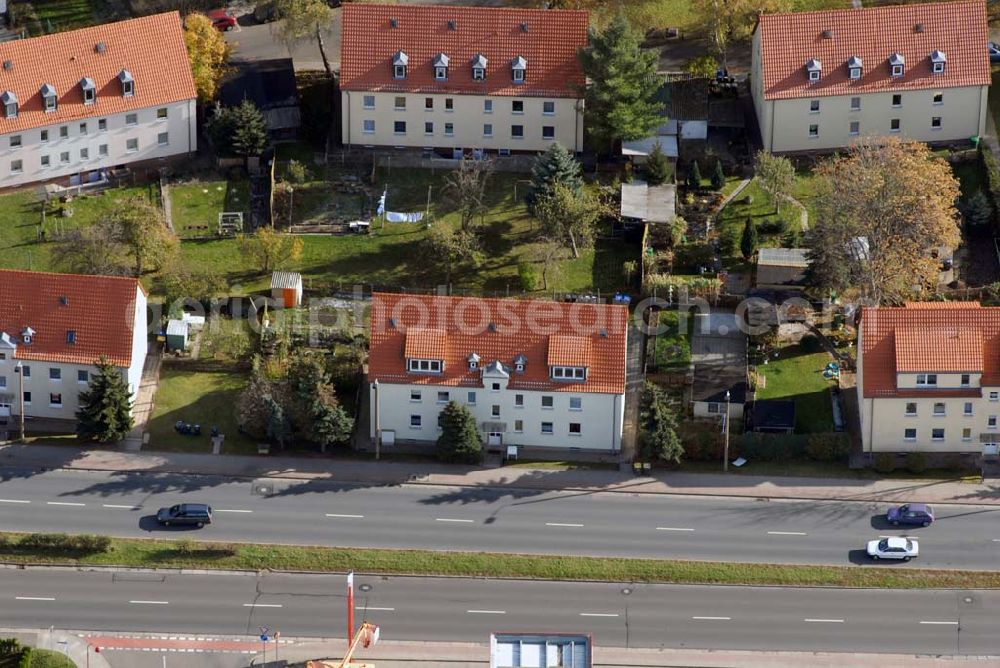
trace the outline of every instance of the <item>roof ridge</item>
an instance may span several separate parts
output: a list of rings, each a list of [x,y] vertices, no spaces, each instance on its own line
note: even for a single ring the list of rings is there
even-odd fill
[[[891,11],[903,8],[919,8],[941,6],[947,6],[980,4],[986,7],[986,0],[941,0],[936,2],[918,2],[911,4],[893,4],[869,6],[828,9],[821,9],[805,11],[794,11],[763,13],[758,16],[761,22],[772,17],[803,16],[825,14],[829,15],[850,13],[854,14],[861,13],[876,13],[880,11]]]

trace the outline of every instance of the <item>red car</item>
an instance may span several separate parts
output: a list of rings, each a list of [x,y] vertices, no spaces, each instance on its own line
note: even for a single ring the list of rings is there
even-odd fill
[[[229,31],[235,29],[238,25],[235,17],[229,15],[225,9],[219,9],[207,12],[206,14],[212,21],[214,27],[221,31]]]

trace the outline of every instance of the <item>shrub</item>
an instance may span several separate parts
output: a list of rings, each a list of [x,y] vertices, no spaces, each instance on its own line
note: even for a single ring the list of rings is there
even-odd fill
[[[536,290],[539,283],[539,272],[537,268],[534,264],[527,262],[523,262],[518,264],[518,274],[522,289],[529,292]]]
[[[841,328],[832,332],[828,333],[827,337],[836,347],[841,348],[846,346],[850,343],[854,343],[855,336],[853,330],[849,330],[845,328]]]
[[[28,550],[87,553],[106,552],[110,547],[110,537],[86,534],[73,536],[61,533],[49,534],[41,534],[32,534],[22,537],[17,544],[18,549]]]
[[[303,183],[310,179],[311,174],[304,164],[296,160],[293,159],[289,161],[286,172],[287,178],[290,182],[297,184]]]
[[[189,539],[182,539],[175,542],[174,547],[174,552],[179,555],[186,556],[194,554],[197,550],[197,549],[193,541]]]
[[[787,221],[781,218],[769,218],[757,224],[759,233],[767,235],[782,235],[786,233],[788,229]]]
[[[809,436],[806,448],[806,455],[813,460],[824,462],[832,462],[844,459],[849,454],[850,448],[849,440],[845,434],[837,433],[817,433]]]
[[[877,472],[887,474],[893,472],[896,467],[896,459],[893,453],[882,452],[875,455],[874,467]]]
[[[906,461],[906,467],[909,472],[916,474],[923,473],[927,468],[927,456],[922,452],[912,452],[907,454]]]
[[[814,334],[805,334],[800,341],[800,346],[803,351],[807,353],[813,353],[823,350],[819,340]]]
[[[991,199],[994,210],[994,219],[1000,222],[1000,165],[998,165],[997,158],[988,147],[985,142],[980,142],[979,148],[981,160],[986,172],[989,198]]]
[[[5,656],[20,653],[22,649],[20,641],[16,638],[0,638],[0,656]]]

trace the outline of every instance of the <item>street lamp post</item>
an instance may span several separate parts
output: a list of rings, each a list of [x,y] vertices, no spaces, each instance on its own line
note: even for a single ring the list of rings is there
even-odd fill
[[[375,426],[375,459],[380,460],[381,429],[380,426],[380,407],[379,384],[377,378],[372,384],[372,389],[374,393],[374,413],[373,417]]]
[[[727,390],[725,395],[726,401],[726,410],[724,420],[724,448],[723,471],[728,472],[729,446],[729,437],[730,427],[729,423],[730,417],[730,411],[731,393]]]
[[[24,380],[23,364],[19,361],[14,368],[19,377],[19,420],[20,442],[24,444],[26,439],[25,430],[24,401]]]

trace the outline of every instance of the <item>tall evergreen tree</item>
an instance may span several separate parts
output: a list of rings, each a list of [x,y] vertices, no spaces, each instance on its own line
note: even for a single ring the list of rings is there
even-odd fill
[[[696,190],[701,188],[701,184],[702,178],[698,162],[695,160],[690,167],[688,175],[688,184],[689,188]]]
[[[663,82],[657,72],[657,52],[641,48],[641,37],[620,12],[604,32],[591,32],[589,46],[579,52],[580,61],[589,83],[585,92],[585,114],[587,126],[597,141],[612,151],[616,140],[628,141],[650,136],[658,126],[667,120],[661,115],[663,104],[657,98],[657,92]]]
[[[88,388],[79,394],[79,408],[76,414],[78,422],[76,431],[79,438],[103,443],[123,440],[133,428],[133,420],[130,412],[132,404],[132,396],[121,373],[102,356],[97,364],[97,373],[91,375]]]
[[[439,418],[442,431],[437,441],[437,451],[439,459],[448,462],[476,464],[480,462],[482,447],[482,443],[474,415],[466,406],[455,401],[450,401],[441,412]]]
[[[643,454],[648,457],[654,457],[664,461],[679,462],[683,452],[683,446],[676,432],[678,426],[676,413],[671,407],[666,393],[657,385],[647,381],[642,396],[640,414],[642,425],[640,438]]]
[[[742,234],[740,246],[741,251],[744,258],[749,260],[757,249],[759,241],[757,228],[752,219],[747,216]]]
[[[531,179],[532,185],[528,197],[528,203],[531,207],[540,199],[551,195],[557,184],[562,185],[577,193],[581,190],[583,183],[580,164],[566,148],[556,141],[543,153],[536,157],[532,168]]]
[[[665,155],[659,142],[656,142],[648,155],[646,163],[646,172],[647,180],[650,185],[659,185],[665,182],[669,175],[669,164]]]
[[[266,123],[262,112],[252,101],[245,99],[239,105],[232,107],[224,107],[216,105],[214,114],[207,124],[207,130],[217,151],[222,154],[240,156],[256,156],[261,154],[267,146],[267,132]]]
[[[711,177],[711,185],[714,190],[721,190],[725,184],[725,175],[721,161],[722,160],[716,160],[715,167]]]

